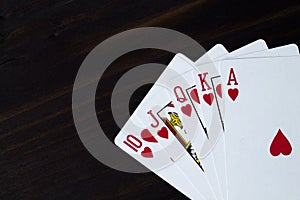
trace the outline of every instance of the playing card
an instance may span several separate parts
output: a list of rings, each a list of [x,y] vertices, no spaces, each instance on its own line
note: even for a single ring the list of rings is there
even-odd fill
[[[224,60],[228,59],[230,60],[237,59],[254,58],[273,57],[288,56],[299,55],[299,50],[297,45],[293,44],[291,44],[274,48],[265,50],[262,50],[260,47],[258,51],[252,48],[251,45],[257,43],[257,41],[253,43],[252,43],[225,55],[223,57]],[[222,115],[224,111],[222,100],[221,80],[221,76],[216,76],[218,77],[211,78],[211,83],[213,87],[214,92],[216,99],[216,104],[217,104],[222,124],[223,125],[224,121],[223,123]],[[217,60],[215,64],[217,67],[219,72],[221,70],[219,69],[222,57],[220,57],[218,62]],[[239,52],[242,52],[241,55],[239,55]],[[249,50],[248,54],[247,52],[248,48]],[[254,52],[251,51],[255,50]],[[252,45],[255,46],[257,45]]]
[[[262,40],[258,40],[230,53],[220,44],[216,46],[194,63],[181,54],[177,54],[171,62],[115,139],[115,143],[125,151],[152,171],[190,198],[195,199],[228,199],[227,188],[227,166],[226,161],[232,161],[226,158],[227,149],[225,143],[227,132],[227,105],[230,98],[232,102],[237,102],[240,97],[239,79],[234,68],[227,70],[227,77],[221,76],[220,71],[224,63],[232,62],[252,58],[252,60],[299,55],[299,51],[296,45],[288,45],[268,50],[266,43]],[[270,147],[270,152],[273,156],[277,156],[278,152],[277,144],[283,139],[287,144],[288,139],[279,128]],[[226,135],[222,134],[226,126]],[[241,193],[232,192],[233,196]],[[224,79],[227,79],[227,85],[225,85]],[[229,188],[230,193],[233,188]],[[281,153],[286,154],[285,150]]]
[[[145,129],[145,125],[141,122],[140,122],[139,118],[133,115],[127,122],[122,129],[115,139],[115,144],[145,166],[152,171],[161,178],[191,199],[205,199],[188,179],[184,174],[184,173],[170,158],[169,154],[164,150],[162,145],[159,144],[159,139],[156,139],[152,134]]]
[[[297,45],[293,44],[291,44],[283,46],[270,49],[266,49],[267,47],[264,41],[262,40],[258,40],[256,41],[238,49],[230,53],[223,53],[223,55],[216,59],[215,63],[214,63],[213,67],[217,67],[218,73],[220,70],[220,64],[222,60],[231,59],[229,60],[235,59],[254,58],[271,57],[286,56],[299,55],[299,51]],[[223,105],[224,105],[222,98],[221,81],[221,76],[219,75],[215,75],[217,76],[211,77],[211,83],[214,94],[214,96],[216,99],[216,104],[218,108],[222,126],[224,126],[223,123],[222,114],[224,111]],[[224,52],[226,51],[224,47],[222,48],[219,47],[216,51],[220,51],[219,49]],[[213,55],[214,51],[214,48],[213,47],[211,52]],[[200,64],[201,60],[200,58],[197,63]],[[207,116],[206,112],[210,110],[206,110],[204,116]]]
[[[298,131],[299,128],[297,122],[300,118],[299,114],[300,110],[297,91],[299,91],[298,75],[300,71],[298,66],[300,59],[298,55],[293,57],[278,57],[254,59],[240,59],[223,61],[221,65],[221,74],[223,82],[223,90],[226,108],[224,117],[225,121],[227,162],[229,193],[229,199],[298,199],[299,195],[297,183],[300,177],[298,170],[300,162],[299,152],[300,148],[300,143]]]
[[[220,61],[221,61],[227,57],[236,57],[245,55],[250,53],[262,51],[266,50],[267,48],[266,42],[260,39],[236,50],[228,54],[225,48],[220,45],[216,48],[212,48],[212,50],[206,55],[198,59],[195,63],[197,67],[198,73],[194,74],[197,80],[196,83],[196,87],[198,92],[199,100],[203,103],[201,103],[196,106],[196,110],[198,110],[198,113],[203,113],[202,120],[209,133],[210,140],[208,140],[204,143],[200,154],[200,158],[206,157],[216,144],[219,138],[222,134],[221,128],[219,126],[217,122],[218,121],[220,122],[223,129],[222,114],[223,110],[222,105],[224,104],[222,99],[221,86],[221,82],[219,70]],[[220,56],[214,59],[210,58],[215,54]],[[219,97],[219,101],[217,103],[216,99],[217,95]],[[209,62],[209,60],[213,60],[213,62]],[[214,114],[218,111],[218,115]]]
[[[180,113],[176,111],[176,104],[170,96],[170,92],[166,85],[168,77],[177,74],[171,69],[177,66],[183,67],[178,64],[178,55],[171,62],[155,84],[135,111],[132,116],[139,119],[144,125],[143,129],[135,132],[141,138],[139,140],[151,146],[144,147],[141,143],[138,142],[138,146],[142,148],[147,148],[137,152],[131,150],[129,151],[128,145],[124,147],[124,138],[127,139],[129,133],[122,134],[124,137],[117,135],[116,144],[122,148],[122,149],[127,148],[126,152],[139,161],[151,170],[155,172],[159,172],[163,169],[167,169],[169,165],[176,165],[180,170],[184,172],[184,176],[190,180],[189,182],[197,181],[197,185],[193,186],[197,188],[199,194],[197,198],[193,194],[189,194],[190,188],[177,188],[194,199],[202,198],[211,199],[216,199],[215,194],[214,194],[210,185],[207,181],[202,165],[198,163],[193,154],[189,151],[189,146],[182,144],[180,140],[178,140],[177,133],[173,131],[158,114],[167,105],[173,104],[175,113],[177,118],[181,119]],[[181,175],[175,173],[172,178],[172,180],[180,181]],[[145,155],[148,155],[150,159],[145,159]],[[167,181],[168,181],[168,177],[162,177]],[[159,159],[154,160],[157,154]],[[161,155],[161,151],[166,153]],[[184,124],[181,125],[185,128]]]
[[[173,91],[175,98],[181,109],[182,117],[182,121],[186,124],[187,135],[190,136],[192,142],[194,146],[194,149],[198,155],[202,145],[204,141],[209,139],[209,136],[201,120],[200,116],[203,116],[200,109],[198,113],[195,108],[195,104],[200,104],[198,93],[197,89],[193,87],[195,83],[194,75],[192,74],[196,72],[192,70],[195,66],[187,58],[182,55],[177,55],[182,57],[181,61],[177,61],[179,67],[172,69],[176,71],[175,76],[170,76],[166,85],[169,89]],[[219,199],[223,198],[220,185],[218,179],[215,167],[211,167],[214,166],[214,158],[212,154],[209,156],[207,156],[203,159],[201,159],[203,166],[211,166],[205,171],[205,172],[208,179],[212,186],[214,191]],[[227,53],[226,49],[222,45],[217,45],[203,57],[200,61],[208,63],[217,58]],[[221,157],[224,162],[223,164],[218,166],[220,168],[226,169],[225,165],[224,146],[219,146],[218,157]],[[258,50],[264,49],[266,45],[264,45],[265,43],[261,41],[256,41],[253,45]],[[212,131],[219,133],[221,129],[220,123],[219,125],[218,123]],[[191,177],[193,181],[197,186],[197,177]],[[214,114],[218,117],[217,111],[217,107],[215,105],[214,109],[215,113]],[[247,46],[253,52],[252,44]],[[241,51],[245,54],[248,52],[242,48]],[[225,186],[224,193],[226,193],[226,184]],[[222,173],[221,176],[227,176]],[[199,134],[192,134],[196,132]],[[225,180],[227,178],[221,177]],[[263,45],[256,45],[261,44]]]
[[[196,153],[199,160],[199,155],[203,142],[208,139],[208,136],[199,117],[199,113],[197,113],[192,102],[193,101],[197,102],[198,99],[196,90],[191,88],[195,85],[194,75],[192,74],[195,73],[195,67],[193,62],[181,54],[177,54],[173,61],[177,64],[171,69],[177,72],[172,75],[174,76],[169,76],[166,86],[173,92],[174,99],[178,106],[178,111],[181,115],[181,120],[184,124],[184,128],[180,129],[177,125],[176,127],[178,131],[182,130],[182,135],[184,139],[190,141],[194,152]],[[218,199],[223,199],[223,197],[215,168],[214,161],[211,156],[208,156],[204,159],[200,159],[201,163],[202,163],[204,172],[212,188]],[[193,172],[190,180],[192,181],[195,186],[198,186],[201,179],[198,172]],[[169,116],[165,114],[164,116]]]
[[[245,55],[237,56],[234,57],[235,59],[254,58],[271,57],[294,56],[299,55],[299,50],[297,45],[295,44],[290,44],[288,45],[282,46],[266,50],[257,52],[250,53]],[[232,56],[224,58],[227,59],[231,60],[233,58]]]
[[[263,58],[273,57],[292,56],[299,55],[299,50],[297,45],[293,44],[289,44],[289,45],[282,46],[266,50],[261,51],[257,51],[246,54],[240,55],[237,54],[239,50],[234,51],[234,55],[233,57],[233,52],[224,57],[224,60],[244,59],[249,58],[258,58],[256,59]],[[223,104],[218,105],[220,116],[222,122],[224,121],[222,115],[224,112]],[[221,76],[215,79],[212,79],[212,84],[215,85],[220,84],[221,78]],[[216,95],[216,101],[217,103],[222,101],[220,95]],[[222,92],[221,88],[214,88],[215,93],[220,93]],[[218,71],[220,71],[220,66],[221,62],[216,63],[218,67]],[[233,99],[236,96],[232,96]]]
[[[227,188],[227,183],[226,164],[225,143],[223,131],[223,124],[222,115],[224,111],[224,103],[222,99],[221,81],[218,69],[220,61],[228,57],[236,57],[249,54],[249,53],[263,51],[267,49],[266,43],[262,40],[258,40],[230,53],[221,45],[219,44],[215,46],[205,55],[196,61],[196,66],[201,67],[206,66],[207,72],[214,73],[215,75],[211,77],[209,82],[213,90],[213,94],[216,99],[212,104],[212,109],[203,109],[204,113],[203,118],[207,120],[209,124],[212,123],[216,123],[210,129],[209,134],[212,134],[212,142],[207,140],[207,144],[213,143],[211,144],[218,143],[215,145],[211,154],[205,152],[209,152],[208,145],[204,151],[205,158],[209,155],[212,159],[216,168],[218,178],[224,199],[228,199]],[[209,59],[216,62],[213,64],[209,63]],[[197,109],[201,110],[200,105]],[[217,67],[217,71],[213,69]],[[220,134],[220,138],[218,138],[218,134]],[[200,157],[204,154],[200,153]],[[218,113],[215,111],[218,110]]]
[[[217,55],[222,55],[218,58],[213,60],[219,60],[214,64],[219,68],[219,61],[223,59],[241,59],[249,57],[254,57],[275,56],[298,55],[299,53],[297,45],[293,44],[275,48],[268,50],[266,50],[267,47],[264,41],[258,40],[226,55],[226,49],[220,45],[216,46],[216,47],[209,51],[210,55],[214,54]],[[214,158],[214,162],[218,176],[219,181],[223,192],[224,198],[227,199],[227,188],[226,162],[224,159],[226,158],[226,154],[220,153],[220,152],[224,151],[225,146],[224,141],[224,135],[221,137],[219,142],[214,149],[213,158]],[[221,78],[218,76],[214,76],[216,77],[211,78],[211,84],[214,91],[214,95],[216,98],[216,105],[218,106],[220,118],[223,127],[223,121],[222,117],[224,110],[224,106],[223,108],[224,102],[222,101]],[[200,64],[201,60],[200,58],[197,63]]]

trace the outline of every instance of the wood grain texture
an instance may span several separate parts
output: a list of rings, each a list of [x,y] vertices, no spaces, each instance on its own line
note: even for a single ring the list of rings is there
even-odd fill
[[[83,59],[96,45],[114,34],[133,28],[149,26],[165,27],[179,31],[192,37],[207,49],[220,42],[230,51],[260,38],[265,39],[270,48],[291,43],[299,44],[300,29],[299,25],[300,1],[251,1],[251,4],[244,1],[224,1],[210,0],[188,1],[178,0],[150,1],[114,0],[110,1],[82,0],[10,0],[0,2],[0,93],[1,97],[0,110],[0,199],[187,199],[184,196],[153,174],[129,174],[110,169],[93,158],[83,146],[77,134],[72,117],[71,99],[73,82]],[[113,140],[119,129],[113,120],[110,108],[110,96],[115,83],[128,70],[140,64],[155,62],[167,64],[172,57],[171,53],[155,50],[142,50],[124,55],[110,66],[101,79],[96,98],[96,106],[99,120],[109,138]],[[135,107],[149,88],[144,87],[132,98],[131,107]],[[85,115],[83,120],[90,117]]]

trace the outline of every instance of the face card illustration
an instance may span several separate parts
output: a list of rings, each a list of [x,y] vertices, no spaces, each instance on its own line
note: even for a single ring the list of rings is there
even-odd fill
[[[192,101],[199,103],[198,93],[197,89],[193,89],[192,92],[193,93],[190,97],[187,90],[195,86],[196,81],[194,77],[194,73],[196,73],[195,67],[193,62],[183,55],[181,54],[177,54],[176,59],[177,64],[172,67],[173,72],[174,70],[173,76],[169,76],[166,85],[172,92],[173,97],[175,98],[175,102],[179,107],[182,114],[184,123],[188,123],[188,127],[194,128],[193,134],[189,133],[192,140],[196,135],[194,134],[195,130],[199,126],[202,136],[208,138],[206,128],[203,122],[201,110],[198,111],[196,110]]]
[[[157,114],[160,118],[173,134],[180,143],[199,166],[204,173],[204,170],[202,164],[201,166],[200,160],[186,131],[184,128],[179,115],[176,109],[175,110],[175,105],[171,102],[170,102],[160,110]]]
[[[300,118],[299,94],[295,92],[300,90],[299,78],[298,80],[300,58],[298,55],[293,57],[280,57],[253,59],[230,60],[222,62],[221,71],[222,77],[229,77],[230,71],[234,71],[239,84],[239,95],[233,104],[230,97],[226,98],[225,124],[226,136],[226,146],[228,171],[229,199],[260,199],[262,194],[265,199],[298,199],[299,193],[297,184],[300,177],[298,167],[300,163],[300,146],[299,127],[298,122]],[[224,85],[228,81],[224,79]]]

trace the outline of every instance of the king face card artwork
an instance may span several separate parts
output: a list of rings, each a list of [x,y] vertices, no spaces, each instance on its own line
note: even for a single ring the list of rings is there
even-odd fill
[[[234,90],[238,84],[238,96],[234,101],[227,95],[225,99],[226,103],[225,119],[226,141],[227,165],[228,175],[229,199],[271,199],[275,200],[284,199],[299,199],[299,189],[298,185],[300,176],[299,170],[300,158],[300,142],[299,125],[300,115],[299,94],[300,86],[298,76],[300,72],[299,64],[300,60],[299,56],[291,57],[269,58],[234,60],[223,61],[221,68],[221,74],[223,78],[224,93],[230,89]]]

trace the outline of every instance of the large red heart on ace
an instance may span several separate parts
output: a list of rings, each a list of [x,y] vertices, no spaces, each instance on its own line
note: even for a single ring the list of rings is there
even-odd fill
[[[270,148],[270,152],[272,154],[270,155],[277,156],[281,153],[286,156],[291,154],[292,150],[292,147],[290,143],[286,137],[284,135],[280,129],[279,129],[271,144]]]

